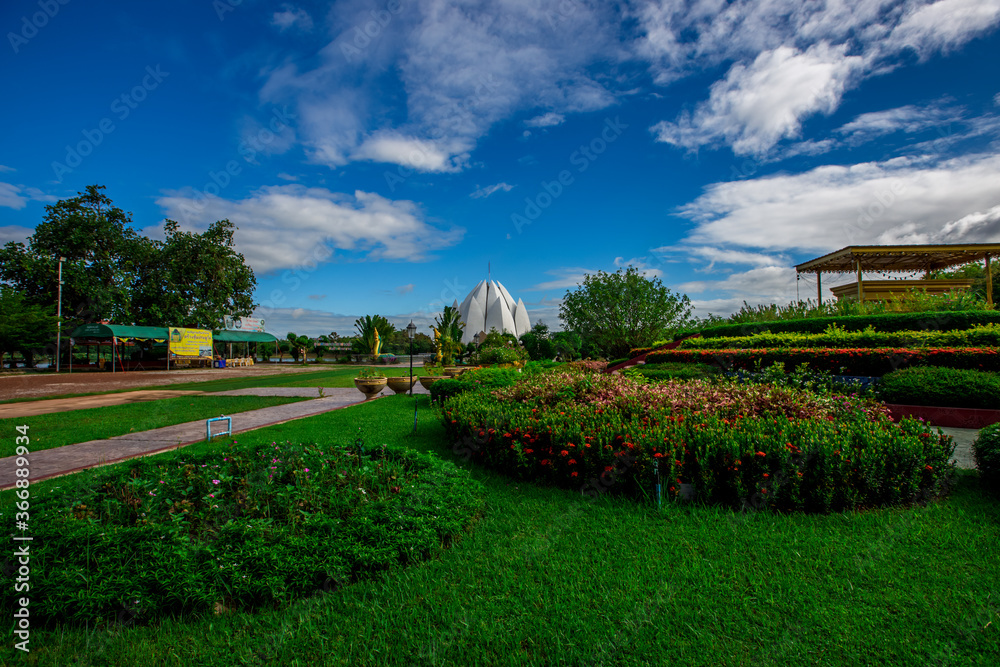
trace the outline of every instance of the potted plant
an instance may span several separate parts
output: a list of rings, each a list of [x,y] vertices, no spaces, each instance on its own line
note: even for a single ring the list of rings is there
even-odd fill
[[[379,394],[387,386],[387,379],[380,370],[373,368],[362,368],[354,379],[355,386],[366,395],[365,400],[369,400]]]
[[[431,384],[441,379],[448,379],[449,375],[445,375],[444,368],[440,366],[429,365],[425,364],[425,375],[420,375],[419,380],[420,384],[425,388],[429,390]]]
[[[389,388],[393,390],[397,394],[404,393],[410,390],[410,389],[417,380],[417,376],[398,376],[387,378]]]

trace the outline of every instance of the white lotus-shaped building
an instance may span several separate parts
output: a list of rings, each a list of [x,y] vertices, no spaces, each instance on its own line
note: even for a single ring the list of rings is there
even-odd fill
[[[518,337],[529,331],[531,327],[529,317],[522,300],[515,301],[503,285],[495,281],[483,280],[473,289],[460,305],[455,300],[454,307],[458,308],[462,320],[465,324],[461,343],[473,342],[473,337],[480,332],[488,333],[493,328],[501,332],[511,333]]]

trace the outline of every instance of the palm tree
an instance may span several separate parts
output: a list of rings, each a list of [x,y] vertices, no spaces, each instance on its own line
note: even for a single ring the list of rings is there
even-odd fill
[[[395,331],[395,328],[385,317],[378,315],[371,316],[367,315],[362,318],[356,319],[355,326],[364,345],[365,349],[371,352],[374,362],[377,355],[377,348],[380,341],[389,340]]]
[[[442,314],[435,319],[435,326],[430,327],[437,332],[438,356],[444,364],[451,364],[456,354],[461,354],[462,350],[461,340],[465,324],[461,319],[458,309],[451,306],[446,306]]]

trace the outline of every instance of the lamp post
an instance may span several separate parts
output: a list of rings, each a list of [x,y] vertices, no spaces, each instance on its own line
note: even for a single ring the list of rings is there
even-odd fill
[[[62,263],[67,259],[64,257],[58,257],[58,280],[57,321],[57,343],[56,358],[57,374],[60,370],[61,346],[61,294],[63,282],[62,279]]]
[[[410,358],[410,386],[409,391],[411,398],[413,395],[413,341],[415,337],[415,333],[417,328],[411,318],[411,322],[407,325],[406,329],[410,344],[409,356]],[[417,419],[417,404],[415,399],[414,404],[414,422],[413,433],[416,433]]]

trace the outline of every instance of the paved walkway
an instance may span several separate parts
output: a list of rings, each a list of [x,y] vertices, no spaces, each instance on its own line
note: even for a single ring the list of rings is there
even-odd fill
[[[34,452],[29,455],[31,481],[37,481],[140,456],[157,453],[206,440],[206,421],[200,420],[172,426]],[[239,433],[347,407],[364,401],[356,388],[324,388],[322,398],[234,414],[232,423],[233,433]],[[226,395],[318,396],[319,388],[299,388],[275,387],[269,388],[237,390],[219,393]],[[16,483],[16,457],[0,458],[0,489],[10,488]],[[414,394],[428,394],[427,390],[418,385],[414,387]],[[392,395],[392,390],[385,389],[382,395]]]

